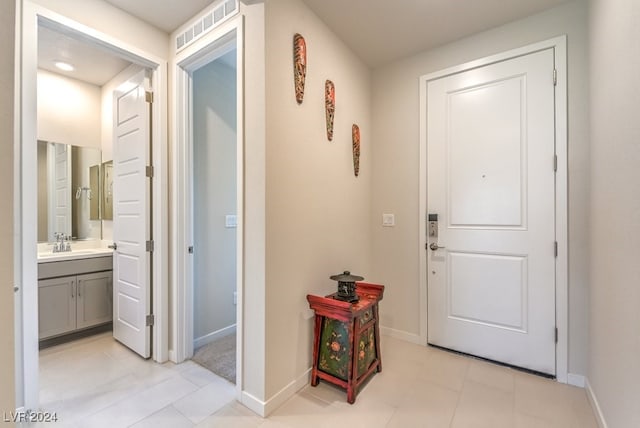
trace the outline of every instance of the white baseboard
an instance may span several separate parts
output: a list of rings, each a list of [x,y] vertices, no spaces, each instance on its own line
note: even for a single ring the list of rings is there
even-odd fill
[[[585,388],[585,377],[582,375],[580,375],[569,373],[567,377],[567,383],[570,385],[578,387]]]
[[[303,374],[283,388],[272,397],[265,402],[265,416],[267,416],[283,404],[297,392],[309,384],[310,380],[311,368],[308,368]]]
[[[380,332],[382,335],[386,335],[397,339],[424,346],[426,345],[426,339],[421,337],[421,336],[416,334],[410,333],[404,331],[393,329],[388,327],[380,326]]]
[[[174,363],[177,364],[177,354],[174,349],[170,349],[169,352],[169,360]]]
[[[310,378],[311,368],[309,368],[300,376],[291,382],[269,399],[265,401],[260,400],[245,391],[242,392],[241,399],[241,403],[257,414],[263,417],[266,417],[283,404],[297,392],[308,384],[309,384]]]
[[[252,395],[245,391],[241,391],[240,402],[246,407],[261,417],[265,417],[265,412],[266,404],[264,401],[260,400]]]
[[[609,428],[605,420],[604,416],[600,407],[594,391],[593,390],[587,378],[585,378],[585,387],[588,399],[592,407],[599,427],[602,428]]]
[[[236,323],[229,326],[210,333],[206,335],[200,337],[194,340],[194,350],[200,347],[210,343],[220,338],[227,336],[236,332]]]

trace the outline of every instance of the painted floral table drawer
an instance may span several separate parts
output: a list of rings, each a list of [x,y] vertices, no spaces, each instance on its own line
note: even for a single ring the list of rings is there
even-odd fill
[[[322,328],[319,357],[319,369],[327,373],[346,381],[348,377],[350,340],[348,330],[349,324],[336,320],[328,318],[324,318]],[[375,334],[374,325],[361,332],[355,352],[357,353],[357,378],[366,373],[371,364],[376,360]]]

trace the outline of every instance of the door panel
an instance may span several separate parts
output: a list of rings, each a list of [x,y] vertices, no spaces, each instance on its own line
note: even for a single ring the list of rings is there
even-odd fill
[[[433,344],[550,374],[555,374],[555,224],[554,121],[553,50],[549,49],[428,82],[427,120],[428,212],[439,215],[438,237],[428,239],[443,248],[428,251],[428,341]]]
[[[72,331],[76,328],[76,276],[40,280],[38,282],[39,339],[43,339]]]
[[[447,127],[450,137],[448,143],[449,153],[448,166],[450,221],[451,226],[495,226],[499,227],[522,226],[523,203],[525,199],[526,176],[523,176],[526,151],[526,139],[521,138],[521,133],[525,126],[522,113],[524,109],[522,93],[524,82],[523,76],[514,76],[498,81],[453,91],[448,96],[450,122]],[[494,107],[488,110],[487,105]]]
[[[451,318],[463,321],[472,322],[489,326],[526,331],[526,315],[524,311],[526,307],[527,285],[527,259],[523,257],[453,252],[448,252],[449,257],[450,281],[448,285],[450,306],[449,310]],[[491,287],[479,287],[475,284],[492,284]],[[483,301],[484,305],[477,305],[478,301]]]
[[[147,250],[146,243],[150,238],[150,179],[146,177],[146,167],[149,163],[150,153],[150,105],[146,102],[145,93],[148,82],[144,71],[141,71],[114,91],[114,137],[113,158],[114,241],[117,245],[114,255],[113,279],[114,283],[114,306],[113,321],[115,338],[145,358],[150,357],[150,326],[146,326],[146,316],[151,314],[150,254]]]

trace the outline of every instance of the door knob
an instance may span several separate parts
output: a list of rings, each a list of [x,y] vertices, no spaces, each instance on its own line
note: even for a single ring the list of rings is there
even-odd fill
[[[113,245],[108,245],[108,248],[115,250],[117,250],[117,244],[115,243],[111,244]]]
[[[443,246],[439,246],[436,242],[432,242],[429,246],[431,250],[435,251],[439,249],[446,248]]]

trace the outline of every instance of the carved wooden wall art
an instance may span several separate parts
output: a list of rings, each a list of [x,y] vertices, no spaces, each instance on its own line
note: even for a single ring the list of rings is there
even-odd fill
[[[326,122],[327,137],[330,142],[333,138],[333,128],[335,108],[335,88],[333,82],[329,80],[326,80],[325,85],[325,100]]]
[[[353,123],[352,128],[352,141],[353,159],[354,173],[356,177],[359,175],[359,171],[360,149],[360,133],[359,126]]]
[[[302,35],[295,33],[293,40],[294,64],[294,81],[296,100],[299,105],[303,102],[307,60],[306,53],[306,42]]]

